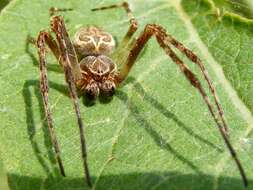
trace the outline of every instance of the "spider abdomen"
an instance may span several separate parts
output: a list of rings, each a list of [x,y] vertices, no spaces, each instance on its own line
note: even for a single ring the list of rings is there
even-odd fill
[[[73,43],[74,46],[78,55],[82,57],[89,55],[102,55],[100,54],[106,55],[110,54],[113,50],[115,46],[115,42],[111,34],[108,33],[97,27],[93,26],[88,26],[90,27],[80,29],[75,35],[75,37]]]

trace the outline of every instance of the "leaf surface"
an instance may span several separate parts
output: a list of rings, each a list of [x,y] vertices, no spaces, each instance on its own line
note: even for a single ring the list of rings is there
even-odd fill
[[[88,146],[88,157],[94,188],[98,190],[111,189],[150,189],[154,190],[177,189],[243,189],[242,182],[235,164],[228,152],[213,120],[199,93],[191,86],[176,66],[159,47],[156,41],[152,39],[133,68],[128,79],[117,92],[112,101],[106,102],[101,99],[93,106],[87,106],[83,97],[79,99],[83,120],[86,126],[86,135]],[[71,102],[61,69],[52,55],[48,54],[48,67],[50,90],[50,102],[57,134],[61,147],[63,160],[67,175],[66,179],[60,176],[51,145],[39,90],[39,76],[37,52],[35,48],[26,44],[27,35],[36,36],[40,30],[49,28],[50,18],[48,12],[50,7],[65,7],[75,9],[70,12],[63,13],[71,37],[81,27],[93,24],[102,27],[113,35],[119,42],[128,28],[128,20],[123,10],[111,10],[91,13],[91,8],[112,4],[116,1],[85,1],[81,0],[65,1],[36,1],[14,0],[4,9],[0,17],[0,84],[0,109],[2,129],[0,135],[0,152],[8,173],[10,189],[34,190],[35,189],[46,190],[68,189],[66,190],[88,189],[84,183],[80,153],[79,135]],[[169,33],[195,52],[203,60],[218,92],[231,133],[230,139],[236,149],[250,181],[252,188],[253,168],[252,156],[253,152],[252,116],[253,104],[251,96],[253,90],[252,81],[252,63],[253,57],[252,44],[252,21],[227,12],[224,16],[218,14],[214,2],[205,0],[161,1],[151,1],[133,0],[129,2],[140,25],[138,35],[147,23],[156,23],[164,26]],[[201,79],[199,69],[186,59],[182,54],[178,54]]]

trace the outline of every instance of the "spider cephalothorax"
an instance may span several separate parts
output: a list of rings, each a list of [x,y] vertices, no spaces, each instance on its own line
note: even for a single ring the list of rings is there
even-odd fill
[[[46,64],[46,45],[49,47],[63,68],[70,95],[71,96],[77,118],[80,135],[82,158],[84,170],[88,185],[92,187],[91,179],[88,168],[86,144],[84,134],[84,128],[79,107],[76,86],[84,91],[91,98],[95,98],[101,93],[108,95],[113,95],[115,89],[120,83],[126,79],[137,58],[144,47],[152,36],[156,37],[157,42],[171,60],[176,64],[193,87],[196,88],[201,95],[211,115],[216,123],[222,137],[229,151],[237,166],[243,180],[245,186],[247,186],[248,182],[243,168],[232,145],[229,140],[228,133],[228,129],[221,106],[215,89],[201,60],[189,49],[170,35],[166,31],[163,27],[157,24],[146,24],[144,31],[136,38],[132,38],[138,27],[137,21],[133,16],[128,4],[125,2],[115,5],[93,9],[93,11],[119,7],[124,8],[128,15],[130,26],[119,46],[115,49],[114,53],[115,57],[110,54],[114,50],[115,42],[111,35],[97,27],[92,26],[79,30],[76,34],[72,44],[71,42],[62,17],[58,16],[52,17],[51,24],[51,29],[56,35],[56,41],[48,31],[41,31],[37,39],[37,45],[39,54],[40,72],[40,89],[42,96],[52,142],[55,150],[57,159],[62,175],[66,176],[60,154],[60,150],[53,127],[52,116],[48,100],[48,82]],[[179,57],[172,48],[173,46],[182,53],[200,69],[202,75],[208,86],[214,101],[214,105],[211,101],[205,89],[199,79]],[[68,10],[69,9],[63,9],[51,8],[51,13]],[[119,71],[116,64],[120,65]]]
[[[113,95],[115,90],[116,86],[115,82],[117,74],[117,68],[116,66],[110,58],[104,55],[90,55],[92,56],[87,56],[82,59],[80,63],[81,73],[82,71],[82,77],[81,79],[77,81],[77,84],[80,89],[85,91],[89,98],[93,99],[94,98],[98,96],[100,92],[103,94],[110,96]]]

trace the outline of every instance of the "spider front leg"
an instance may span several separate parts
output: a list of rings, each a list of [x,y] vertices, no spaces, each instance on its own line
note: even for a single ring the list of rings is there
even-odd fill
[[[71,11],[74,9],[70,8],[63,8],[51,7],[49,10],[50,17],[51,16],[53,16],[60,12]]]
[[[248,182],[245,172],[238,158],[235,150],[229,140],[227,136],[226,129],[226,125],[216,93],[215,94],[214,88],[211,84],[210,80],[205,72],[206,72],[202,63],[201,65],[198,57],[192,52],[181,45],[170,36],[166,33],[165,29],[158,25],[152,24],[148,24],[145,28],[143,33],[138,37],[131,50],[123,67],[120,71],[119,76],[119,82],[121,83],[127,76],[129,72],[136,60],[141,51],[152,36],[155,36],[158,43],[163,49],[165,52],[180,69],[190,83],[194,87],[198,90],[202,97],[217,125],[221,135],[229,151],[237,166],[243,181],[244,185],[247,186]],[[215,99],[216,104],[218,108],[218,112],[223,123],[225,123],[224,125],[221,125],[215,114],[214,108],[210,101],[210,100],[202,85],[195,75],[187,66],[174,52],[170,47],[170,45],[174,45],[188,57],[192,61],[199,65],[205,78],[208,83],[212,93]]]
[[[136,19],[135,19],[131,10],[128,3],[126,2],[124,2],[120,4],[116,4],[108,6],[100,7],[92,9],[90,10],[94,11],[110,9],[115,8],[124,8],[124,9],[126,12],[128,16],[128,18],[130,22],[130,26],[124,38],[123,37],[123,42],[127,43],[131,38],[132,36],[138,28],[138,24]]]
[[[88,186],[92,188],[92,185],[88,167],[87,158],[87,153],[83,122],[82,122],[76,89],[75,83],[82,77],[80,68],[74,48],[70,40],[63,21],[62,17],[54,16],[56,17],[52,17],[51,24],[51,29],[55,32],[57,39],[58,45],[52,38],[49,33],[41,31],[37,41],[37,45],[39,50],[41,77],[41,91],[43,99],[44,104],[44,108],[47,115],[48,125],[51,132],[52,124],[52,118],[51,113],[49,109],[48,102],[48,81],[46,73],[46,64],[45,60],[46,48],[46,43],[58,60],[63,67],[66,81],[68,85],[69,91],[74,107],[75,113],[77,117],[77,121],[79,128],[82,157],[84,170]],[[55,147],[55,151],[58,156],[59,154],[59,150],[54,131],[53,131],[51,139]],[[59,164],[62,171],[65,176],[61,159],[58,160]]]
[[[49,47],[50,47],[57,57],[58,57],[58,50],[56,45],[57,45],[52,39],[52,38],[49,33],[45,32],[40,32],[39,37],[38,35],[37,43],[39,58],[40,79],[40,89],[43,101],[44,109],[44,110],[46,114],[51,141],[53,145],[56,156],[57,161],[61,172],[62,176],[66,176],[64,168],[60,154],[60,147],[58,143],[57,139],[53,125],[52,114],[50,110],[50,107],[48,99],[49,88],[48,83],[47,73],[45,57],[46,55],[46,43],[47,43]]]
[[[79,106],[78,102],[78,98],[76,90],[76,86],[75,86],[77,81],[82,78],[81,70],[78,61],[76,53],[68,34],[65,26],[63,18],[58,16],[53,16],[51,22],[51,29],[55,32],[57,40],[59,45],[60,53],[60,60],[63,66],[65,75],[65,78],[68,85],[69,91],[74,107],[75,113],[77,117],[77,121],[79,129],[81,148],[82,156],[84,171],[86,177],[87,183],[89,187],[92,187],[92,185],[88,167],[87,154],[86,142],[84,134],[84,126],[82,120]]]

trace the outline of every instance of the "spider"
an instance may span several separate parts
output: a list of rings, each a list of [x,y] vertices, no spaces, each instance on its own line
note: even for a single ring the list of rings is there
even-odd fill
[[[130,26],[126,34],[118,47],[114,50],[115,46],[115,42],[112,35],[95,26],[91,26],[81,29],[76,33],[73,41],[71,41],[67,32],[62,16],[53,16],[56,12],[69,10],[67,9],[50,8],[51,18],[51,30],[56,34],[56,41],[49,32],[44,30],[39,33],[36,43],[38,49],[40,76],[40,89],[44,106],[44,110],[46,115],[51,139],[54,149],[61,174],[65,177],[65,172],[60,154],[60,149],[53,126],[52,117],[48,100],[48,93],[49,89],[45,57],[46,55],[46,46],[48,46],[64,70],[65,78],[74,107],[80,134],[81,150],[84,173],[88,186],[92,188],[92,184],[88,167],[86,142],[84,134],[84,126],[82,120],[78,102],[77,89],[84,93],[90,99],[96,99],[100,94],[106,96],[113,96],[115,90],[127,77],[138,56],[151,37],[154,36],[159,45],[178,67],[192,86],[198,90],[208,108],[229,151],[237,166],[245,186],[249,184],[243,168],[238,158],[235,150],[229,140],[228,133],[228,129],[218,96],[206,69],[198,56],[170,35],[166,31],[163,27],[157,24],[147,24],[141,34],[136,38],[132,38],[138,28],[138,24],[127,2],[91,9],[95,11],[116,8],[123,8],[126,12],[130,22]],[[199,80],[189,68],[175,53],[172,49],[172,45],[182,53],[191,61],[198,66],[210,90],[215,103],[215,107],[211,102],[207,94]],[[129,50],[128,56],[125,58],[122,50]],[[116,65],[120,66],[119,70]],[[114,60],[118,61],[115,64]]]

